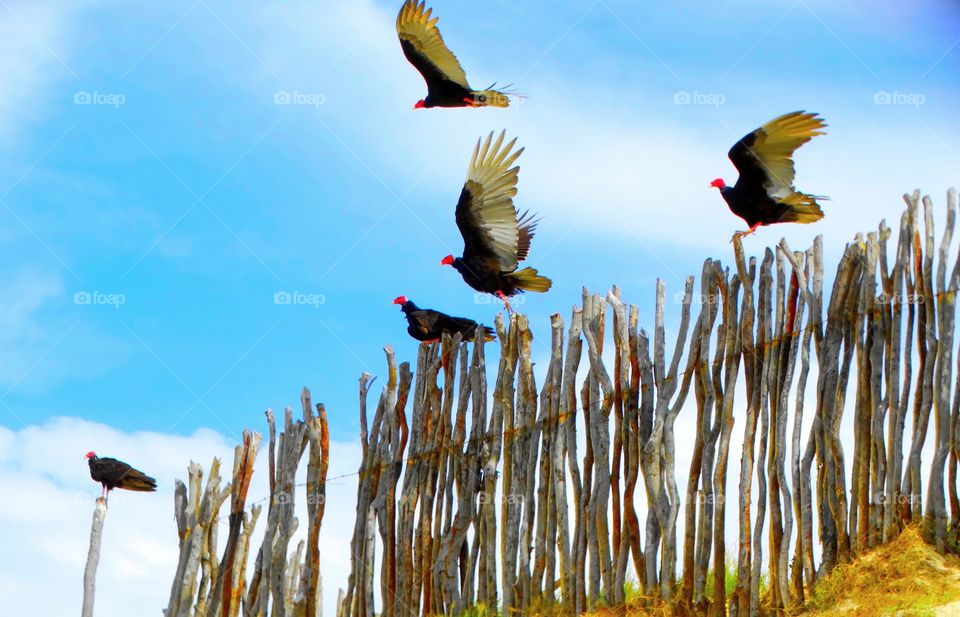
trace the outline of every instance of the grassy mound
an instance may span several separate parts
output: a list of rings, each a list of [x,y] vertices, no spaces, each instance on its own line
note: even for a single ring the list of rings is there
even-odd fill
[[[849,564],[839,566],[817,585],[814,596],[803,610],[797,611],[796,615],[813,616],[839,615],[851,617],[878,617],[886,615],[960,615],[960,591],[960,558],[940,555],[926,543],[916,529],[907,529],[894,541],[861,556]]]
[[[819,582],[813,595],[804,607],[788,611],[789,615],[799,617],[824,617],[828,616],[851,617],[960,617],[960,557],[939,555],[931,545],[924,541],[917,529],[909,528],[896,539],[861,556],[852,562],[838,567],[828,576]],[[671,604],[657,604],[652,607],[639,596],[634,586],[628,585],[626,606],[595,609],[582,617],[674,617],[691,614]],[[560,610],[531,610],[534,617],[561,617]],[[732,565],[727,577],[728,598],[735,582],[735,572]]]

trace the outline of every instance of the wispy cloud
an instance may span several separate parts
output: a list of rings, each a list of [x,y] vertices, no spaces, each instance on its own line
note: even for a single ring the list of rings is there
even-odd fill
[[[35,269],[25,268],[18,271],[5,271],[6,283],[0,289],[0,378],[0,401],[25,393],[29,394],[74,379],[88,378],[123,362],[130,350],[127,345],[102,332],[80,311],[90,308],[82,305],[83,297],[74,295],[94,292],[80,289],[67,289],[59,276]],[[17,412],[16,406],[6,402],[11,414],[23,421],[23,414]],[[7,416],[4,410],[0,409],[0,416]]]
[[[46,91],[55,81],[77,79],[77,74],[68,59],[68,47],[73,39],[70,28],[72,10],[60,3],[44,0],[33,2],[19,2],[12,0],[1,0],[0,5],[0,148],[9,147],[13,139],[22,136],[24,129],[37,120],[39,114],[49,103]]]

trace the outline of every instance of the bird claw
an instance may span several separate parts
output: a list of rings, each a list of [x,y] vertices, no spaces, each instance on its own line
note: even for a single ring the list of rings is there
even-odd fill
[[[497,295],[504,304],[508,314],[514,314],[514,311],[509,303],[508,299],[502,291],[498,291],[496,295]]]
[[[749,230],[739,231],[735,232],[729,242],[733,243],[735,239],[739,238],[741,239],[756,232],[757,226],[753,226]]]

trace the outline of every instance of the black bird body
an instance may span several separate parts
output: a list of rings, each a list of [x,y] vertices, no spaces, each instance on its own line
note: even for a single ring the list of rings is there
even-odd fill
[[[512,198],[516,195],[519,167],[513,165],[524,149],[512,150],[516,139],[504,144],[505,133],[501,133],[494,142],[492,133],[483,141],[478,140],[468,168],[467,176],[456,207],[455,219],[464,242],[463,255],[455,259],[451,254],[440,262],[455,267],[469,286],[478,291],[497,295],[506,302],[506,298],[526,291],[547,292],[552,285],[551,279],[542,276],[532,267],[519,268],[519,263],[527,258],[537,222],[529,211],[519,215]]]
[[[432,309],[422,309],[403,296],[399,296],[393,303],[399,304],[409,324],[407,330],[411,337],[421,342],[432,342],[440,340],[444,333],[451,335],[460,333],[464,340],[472,340],[479,324],[467,318],[451,316]],[[493,340],[494,332],[490,327],[484,327],[485,337],[487,341]]]
[[[784,209],[775,199],[771,198],[761,183],[749,183],[738,180],[734,187],[726,186],[721,189],[721,194],[732,213],[744,220],[750,228],[762,225],[768,225],[783,222],[783,213]]]
[[[811,223],[823,218],[823,212],[816,200],[825,198],[798,192],[794,186],[795,171],[792,156],[795,150],[815,136],[823,134],[821,129],[827,125],[815,114],[798,111],[780,116],[744,136],[729,150],[728,155],[740,174],[734,186],[727,186],[719,177],[710,184],[718,189],[731,211],[746,222],[751,232],[759,226],[790,222]]]
[[[116,488],[134,491],[149,492],[155,491],[157,487],[155,479],[143,473],[126,463],[110,457],[99,457],[91,451],[87,456],[91,478],[102,485],[105,494]]]
[[[508,274],[512,273],[504,273],[488,260],[474,258],[469,261],[462,257],[454,258],[451,266],[460,273],[464,281],[472,288],[481,292],[510,297],[524,292]]]

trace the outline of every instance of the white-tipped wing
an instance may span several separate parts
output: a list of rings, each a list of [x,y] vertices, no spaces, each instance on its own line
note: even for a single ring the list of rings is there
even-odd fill
[[[492,133],[482,142],[478,141],[469,165],[467,176],[456,210],[456,221],[465,242],[464,260],[495,260],[501,272],[511,272],[516,269],[518,262],[526,256],[536,223],[530,216],[519,217],[512,198],[516,195],[519,167],[512,165],[522,153],[524,148],[513,151],[516,138],[504,145],[505,132],[501,132],[494,142]]]

